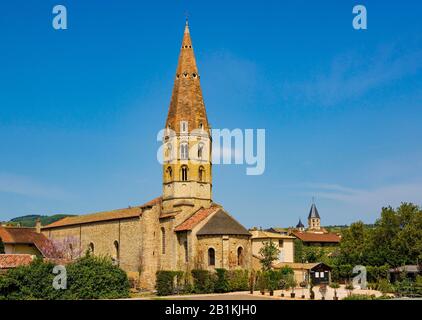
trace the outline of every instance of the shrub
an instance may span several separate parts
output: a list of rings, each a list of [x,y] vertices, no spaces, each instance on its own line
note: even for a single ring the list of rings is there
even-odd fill
[[[384,294],[386,293],[390,293],[394,292],[394,288],[391,284],[387,279],[382,279],[380,280],[379,280],[375,287],[376,287],[376,290],[378,290]]]
[[[216,275],[207,270],[203,270],[197,269],[196,270],[192,270],[193,284],[193,292],[196,293],[212,293],[214,290],[214,285],[216,281]]]
[[[248,276],[249,274],[247,270],[230,270],[228,273],[228,277],[229,291],[244,291],[248,290]]]
[[[343,298],[342,300],[374,300],[375,296],[366,295],[362,294],[354,294]]]
[[[40,259],[35,259],[30,265],[18,267],[10,270],[2,277],[0,288],[0,296],[4,299],[17,299],[21,300],[38,299],[47,299],[45,300],[60,299],[62,296],[62,291],[55,290],[52,285],[55,276],[52,271],[55,266],[51,263],[45,263]]]
[[[157,271],[156,276],[156,285],[157,295],[162,296],[170,295],[174,293],[175,289],[174,284],[174,280],[176,275],[175,272],[171,271]]]
[[[264,273],[260,271],[257,275],[257,282],[258,288],[260,291],[261,292],[265,292],[265,291],[267,288],[267,279]]]
[[[123,298],[129,296],[129,281],[126,273],[121,269],[113,264],[110,258],[106,257],[97,257],[88,255],[67,266],[68,284],[68,290],[63,290],[65,298],[74,299],[106,299]]]
[[[215,284],[215,288],[214,291],[218,293],[224,293],[230,291],[231,288],[230,287],[228,279],[228,273],[226,269],[222,268],[217,268],[216,270],[217,280]]]
[[[66,266],[67,276],[67,289],[61,290],[54,289],[53,285],[53,280],[56,276],[53,272],[54,265],[49,262],[44,262],[40,259],[36,259],[29,266],[22,266],[8,271],[4,276],[0,277],[0,297],[4,299],[44,299],[48,300],[59,299],[96,299],[119,298],[128,297],[129,293],[129,282],[125,272],[112,264],[111,260],[107,258],[92,257],[88,256]]]
[[[270,270],[265,272],[265,276],[267,279],[267,285],[269,290],[272,291],[276,290],[278,289],[280,284],[281,274],[279,271]]]

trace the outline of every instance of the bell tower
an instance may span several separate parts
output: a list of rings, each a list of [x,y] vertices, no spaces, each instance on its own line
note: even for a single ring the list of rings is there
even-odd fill
[[[185,207],[210,207],[212,200],[212,182],[211,143],[210,128],[207,117],[200,84],[200,78],[194,54],[188,22],[186,22],[174,83],[165,129],[163,145],[163,212],[175,212],[181,210]]]
[[[308,228],[309,230],[318,231],[321,229],[320,222],[320,216],[314,201],[313,199],[312,205],[308,216]]]

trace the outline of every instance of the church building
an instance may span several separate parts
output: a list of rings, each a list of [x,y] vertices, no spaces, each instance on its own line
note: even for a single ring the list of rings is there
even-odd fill
[[[212,201],[212,149],[210,127],[207,116],[200,83],[200,77],[195,58],[188,24],[186,22],[169,109],[164,130],[163,155],[162,195],[139,206],[85,215],[64,218],[42,228],[43,234],[54,241],[67,241],[72,250],[77,249],[80,254],[88,250],[93,254],[110,256],[130,277],[139,281],[142,288],[153,289],[155,285],[155,275],[158,270],[183,270],[224,268],[228,269],[243,268],[250,268],[251,255],[250,233],[218,204]]]

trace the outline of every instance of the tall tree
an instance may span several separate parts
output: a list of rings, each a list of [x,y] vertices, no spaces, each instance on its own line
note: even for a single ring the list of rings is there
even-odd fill
[[[260,263],[261,261],[262,268],[265,272],[271,270],[273,261],[277,260],[279,256],[280,251],[273,241],[269,241],[263,242],[263,245],[259,251],[259,252],[261,256],[262,257]]]

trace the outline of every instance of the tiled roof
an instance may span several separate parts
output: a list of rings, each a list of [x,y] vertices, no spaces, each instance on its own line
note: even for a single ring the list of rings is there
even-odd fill
[[[166,124],[166,128],[170,128],[178,133],[180,132],[180,121],[188,121],[188,130],[190,131],[199,129],[201,124],[205,132],[209,132],[209,126],[204,102],[200,82],[200,78],[196,62],[188,25],[186,25],[182,42],[174,83]]]
[[[36,246],[40,253],[44,254],[44,250],[48,247],[49,243],[48,239],[46,238],[44,234],[36,232],[35,228],[15,227],[4,227],[0,226],[0,237],[5,244],[32,244]]]
[[[297,225],[296,224],[296,228],[304,228],[304,226],[302,222],[301,223],[301,219],[299,219],[299,221]]]
[[[276,239],[294,239],[294,237],[289,236],[274,232],[259,230],[250,230],[250,232],[252,235],[252,239],[262,239],[266,238],[271,239],[269,238]]]
[[[323,242],[336,243],[340,242],[341,239],[337,234],[333,233],[324,233],[306,232],[294,231],[293,230],[292,235],[298,238],[304,242],[316,242],[318,243]]]
[[[308,217],[308,219],[312,218],[316,218],[320,219],[320,216],[317,209],[315,204],[313,203],[310,210]]]
[[[35,256],[33,256],[29,254],[0,254],[0,269],[8,269],[18,267],[18,266],[27,265],[31,263],[34,257]]]
[[[239,235],[246,236],[250,237],[251,235],[241,224],[226,212],[222,209],[217,211],[197,233],[197,235]]]
[[[181,231],[189,231],[191,230],[198,224],[210,215],[215,212],[221,209],[221,207],[217,206],[212,206],[209,208],[205,209],[203,208],[199,210],[186,220],[178,226],[175,229],[176,232]]]
[[[282,262],[275,265],[274,264],[274,268],[278,269],[286,266],[291,268],[295,270],[311,270],[318,266],[320,266],[331,270],[331,267],[323,263],[298,263],[286,262]]]
[[[43,230],[53,228],[74,225],[103,221],[115,220],[131,218],[140,216],[142,211],[141,209],[146,207],[153,206],[161,202],[161,197],[158,197],[140,206],[131,207],[123,209],[119,209],[111,211],[107,211],[85,215],[66,217],[62,219],[52,223],[42,228]]]

